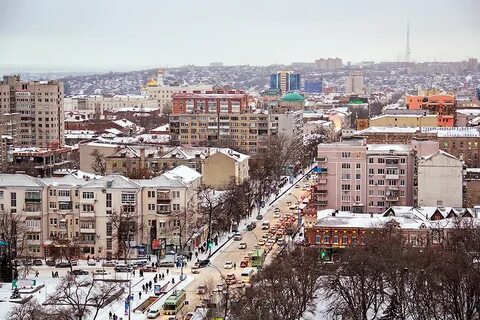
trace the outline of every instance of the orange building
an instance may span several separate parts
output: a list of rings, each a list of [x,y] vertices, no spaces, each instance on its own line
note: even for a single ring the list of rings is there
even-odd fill
[[[432,94],[434,95],[422,96],[406,96],[406,104],[408,109],[420,109],[428,111],[432,114],[436,114],[438,126],[443,127],[454,127],[455,121],[455,99],[453,95],[443,94]]]

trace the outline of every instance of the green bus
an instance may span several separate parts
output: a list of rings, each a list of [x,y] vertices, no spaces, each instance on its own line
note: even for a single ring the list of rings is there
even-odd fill
[[[251,266],[254,267],[262,267],[265,259],[265,250],[263,249],[254,249],[250,254],[250,258]]]
[[[186,294],[185,290],[175,290],[166,300],[163,306],[163,314],[166,315],[175,315],[181,310],[185,303],[186,298]]]

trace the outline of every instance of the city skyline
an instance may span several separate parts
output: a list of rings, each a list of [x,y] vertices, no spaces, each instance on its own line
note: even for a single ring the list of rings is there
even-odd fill
[[[127,2],[120,3],[107,0],[99,3],[91,1],[81,2],[61,1],[6,3],[0,15],[3,22],[0,28],[0,42],[5,46],[0,52],[0,69],[39,69],[52,71],[65,70],[127,70],[188,65],[206,65],[217,60],[228,65],[256,65],[289,64],[293,62],[311,62],[322,57],[340,57],[344,63],[366,61],[403,61],[405,56],[406,24],[410,21],[410,39],[411,61],[458,61],[476,57],[480,49],[480,41],[475,41],[480,31],[480,25],[476,22],[474,13],[480,9],[478,3],[472,0],[456,1],[391,1],[387,8],[381,1],[373,0],[359,4],[352,1],[336,4],[324,1],[316,2],[304,0],[296,1],[294,9],[289,1],[263,2],[244,1],[225,5],[216,0],[200,3],[181,1],[170,3],[147,2],[142,9]]]

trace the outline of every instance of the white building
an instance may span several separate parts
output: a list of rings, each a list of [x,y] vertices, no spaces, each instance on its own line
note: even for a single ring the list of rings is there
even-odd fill
[[[417,164],[418,170],[418,188],[417,193],[419,206],[441,206],[462,207],[463,191],[463,165],[462,161],[450,154],[440,150],[432,155],[424,157],[420,157]]]
[[[364,81],[363,74],[360,72],[352,72],[347,76],[346,83],[346,94],[350,95],[351,94],[364,94]]]

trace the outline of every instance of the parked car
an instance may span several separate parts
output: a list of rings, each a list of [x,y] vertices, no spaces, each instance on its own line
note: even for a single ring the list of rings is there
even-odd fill
[[[75,276],[84,275],[89,275],[89,272],[84,270],[79,269],[73,270],[69,273]]]
[[[114,267],[114,271],[117,272],[130,272],[134,269],[130,266],[118,264]]]
[[[90,266],[96,266],[96,261],[94,259],[90,259],[87,261],[87,265]]]
[[[147,312],[147,318],[150,319],[155,319],[160,316],[161,312],[161,311],[162,310],[153,308],[151,309]]]
[[[285,246],[286,244],[286,243],[285,239],[281,238],[277,240],[277,245],[280,246]]]
[[[241,250],[243,250],[247,248],[247,244],[245,242],[241,242],[243,243],[240,243],[238,248]]]
[[[189,320],[193,319],[194,315],[194,314],[193,312],[189,312],[184,316],[184,320]]]
[[[260,214],[256,216],[256,219],[259,220],[263,220],[263,215]]]
[[[47,260],[46,263],[47,266],[55,266],[56,264],[55,260]]]
[[[274,213],[280,212],[280,209],[278,207],[274,209]]]
[[[42,260],[40,259],[34,259],[33,261],[33,265],[36,266],[42,266],[43,264]]]
[[[227,261],[224,265],[224,269],[232,269],[233,267],[233,262],[231,261]]]
[[[289,206],[291,206],[292,202],[291,201],[287,201],[286,205]]]
[[[247,230],[250,231],[254,230],[256,227],[256,223],[257,222],[253,221],[247,225]]]
[[[197,268],[202,268],[206,267],[210,264],[210,260],[206,259],[207,260],[201,260],[195,263],[194,266]]]
[[[78,260],[74,259],[75,260],[71,260],[70,262],[72,266],[78,266]]]
[[[279,212],[274,212],[274,218],[280,218],[281,217],[281,213]]]
[[[248,267],[248,264],[250,259],[249,257],[245,257],[240,263],[240,267],[243,268]]]
[[[108,273],[108,272],[102,269],[98,269],[94,271],[94,274],[97,275],[107,275]]]
[[[154,267],[149,266],[145,266],[140,269],[144,272],[157,272],[157,269]]]
[[[233,240],[236,241],[241,241],[242,239],[242,235],[240,233],[236,233],[235,235],[234,233]]]
[[[133,266],[140,267],[144,267],[147,263],[147,261],[141,260],[139,261],[137,261],[133,263],[135,265]]]
[[[198,265],[197,267],[193,266],[191,268],[191,273],[194,274],[199,274],[200,272],[199,268],[198,270]]]
[[[198,295],[199,294],[205,294],[206,290],[206,286],[205,285],[201,285],[199,286],[198,286],[196,291]]]
[[[115,267],[115,265],[116,265],[114,261],[105,261],[102,263],[102,267]]]
[[[55,267],[58,268],[68,268],[72,265],[68,262],[60,262],[56,264]]]
[[[28,259],[29,260],[22,260],[21,262],[23,266],[31,266],[33,265],[33,261]]]
[[[296,183],[295,188],[300,188],[300,186],[301,185],[297,184]]]
[[[225,278],[225,280],[228,285],[232,285],[236,283],[237,281],[235,275],[236,274],[227,274]]]

